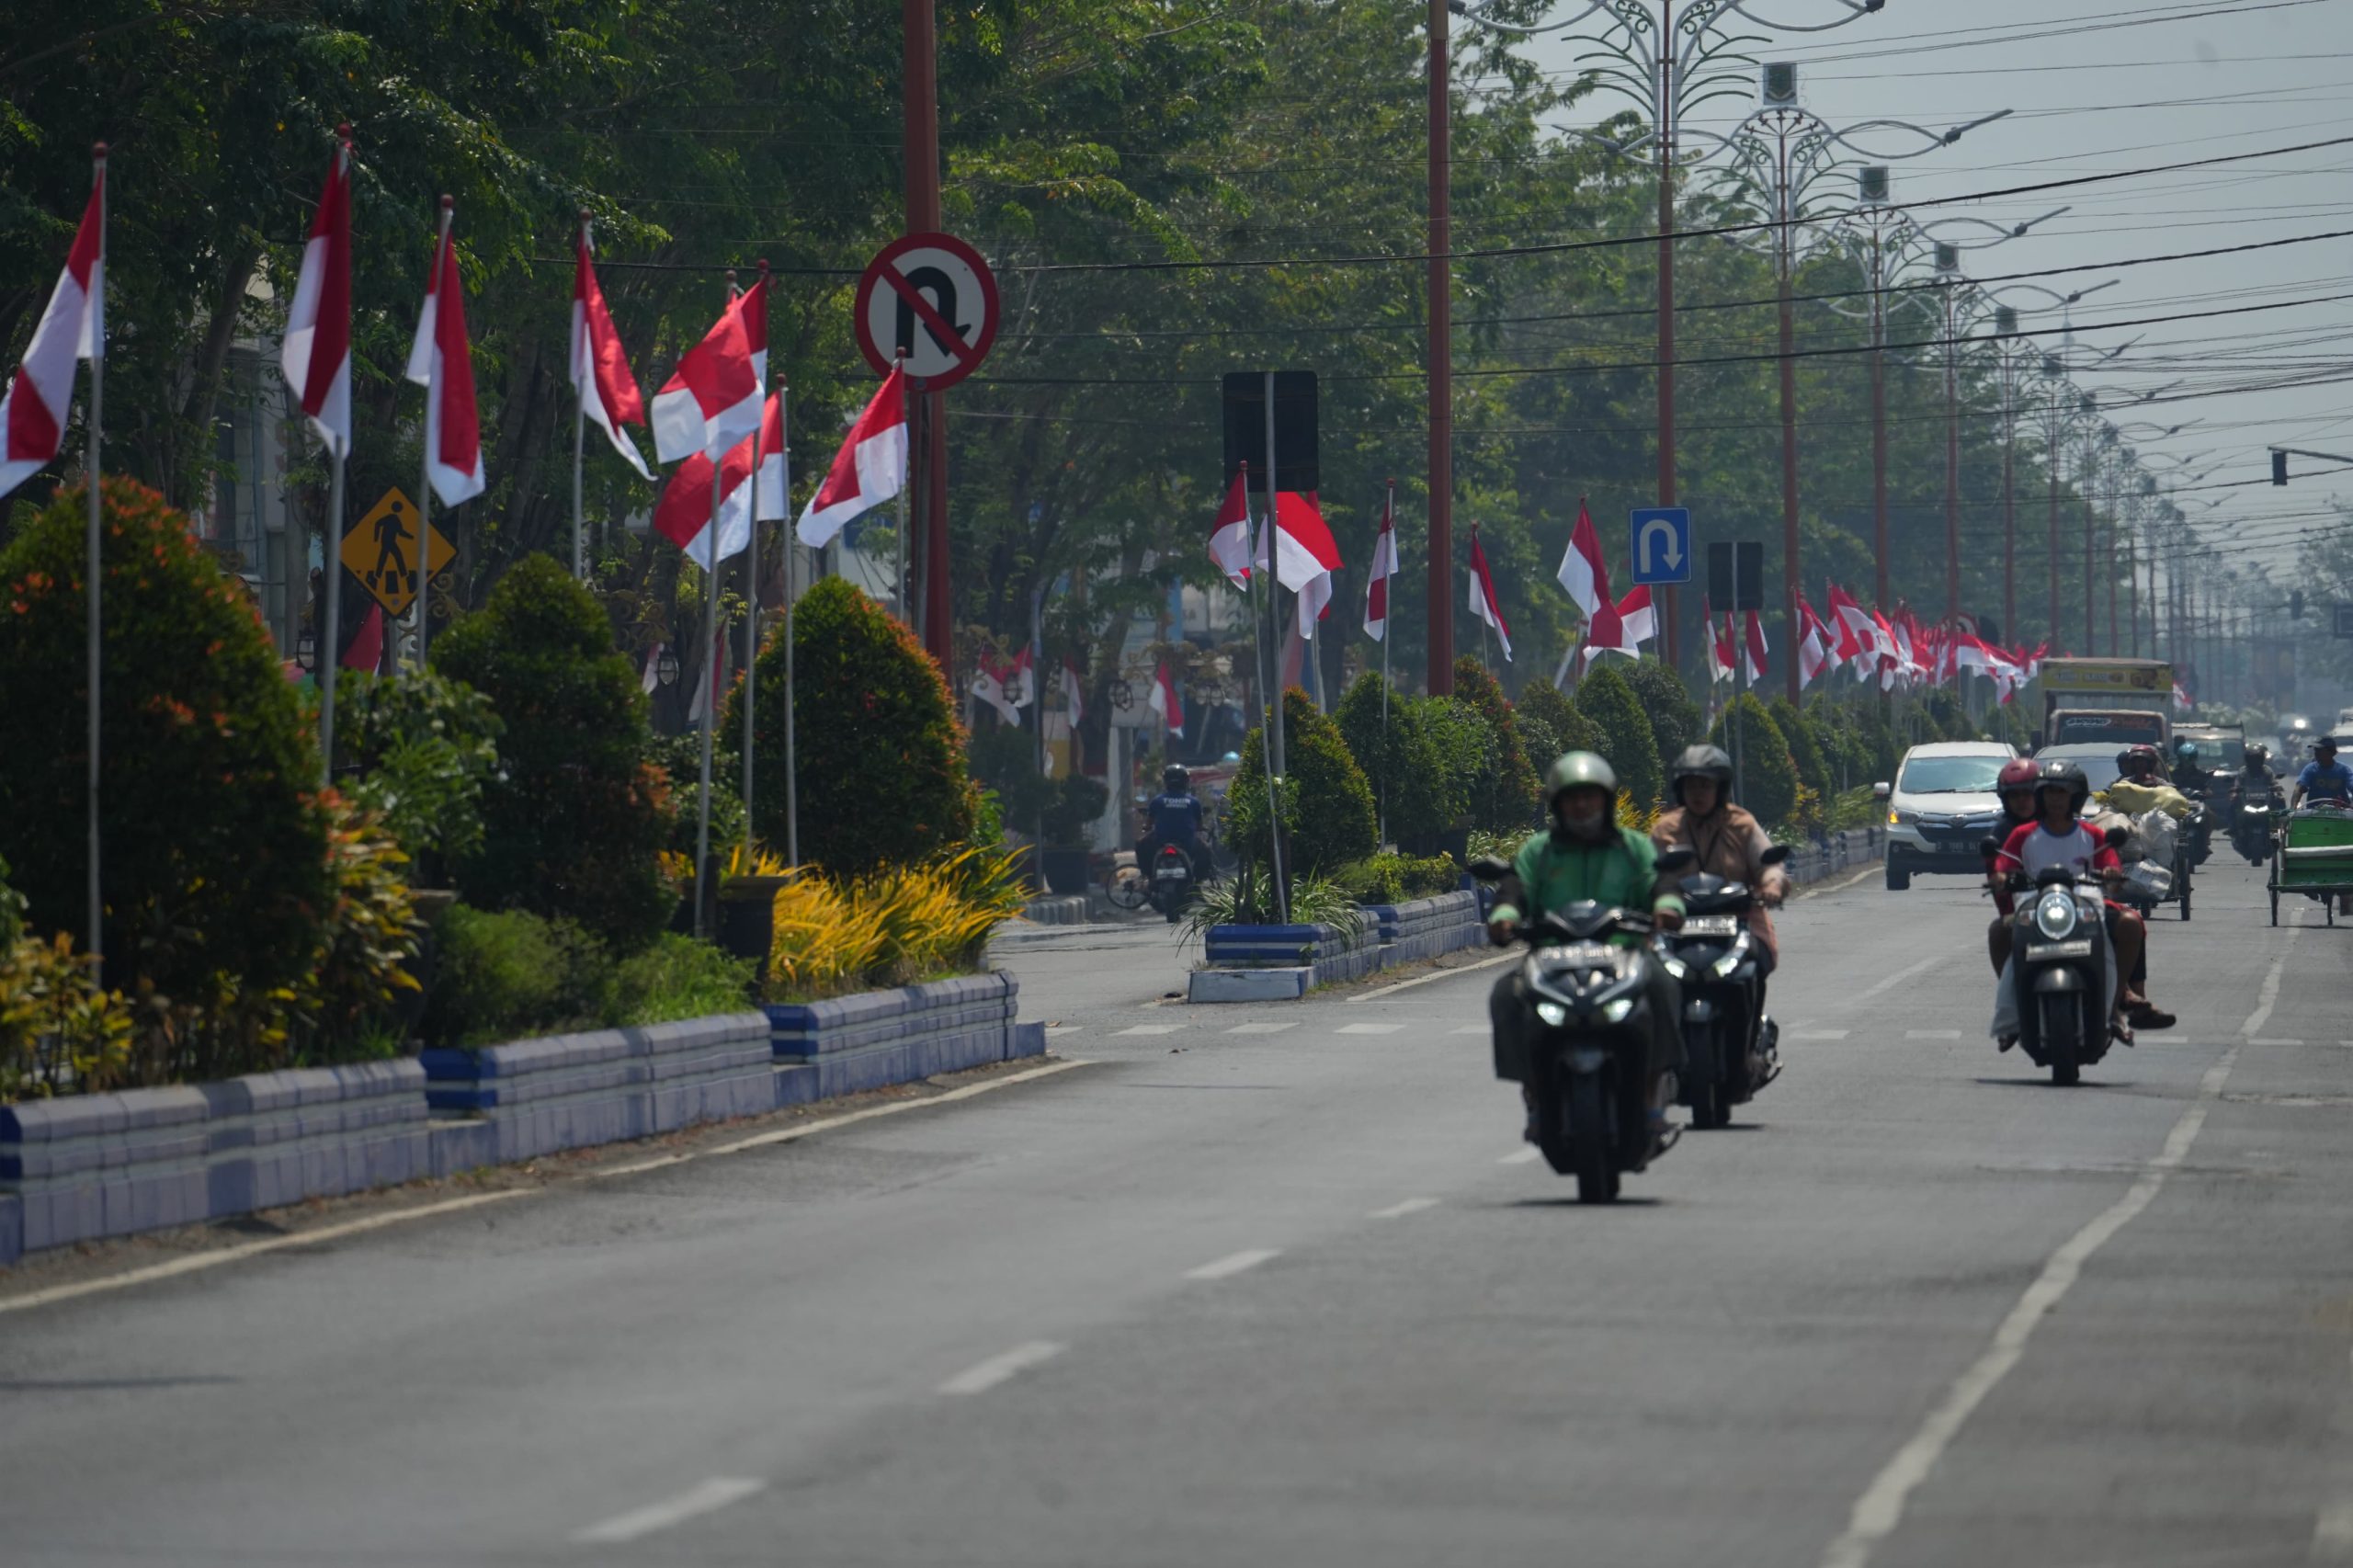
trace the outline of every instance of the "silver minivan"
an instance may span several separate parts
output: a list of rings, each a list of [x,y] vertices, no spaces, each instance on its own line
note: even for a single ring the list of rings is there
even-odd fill
[[[1874,793],[1886,808],[1885,881],[1890,891],[1906,891],[1915,873],[1981,875],[1984,869],[1980,846],[1985,837],[1995,836],[2004,818],[1995,786],[2001,767],[2020,756],[2012,745],[1992,742],[1949,742],[1920,744],[1904,754],[1893,784],[1875,784]]]

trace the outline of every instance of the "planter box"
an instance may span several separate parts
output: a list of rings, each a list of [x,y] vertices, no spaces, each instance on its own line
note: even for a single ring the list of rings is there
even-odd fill
[[[868,1090],[1042,1052],[1043,1030],[1016,1025],[1018,983],[1009,974],[991,973],[805,1004],[769,1005],[766,1009],[769,1041],[780,1071],[779,1096],[825,1097]]]
[[[1354,980],[1385,966],[1390,956],[1380,941],[1379,923],[1371,913],[1358,910],[1345,926],[1220,926],[1210,928],[1204,943],[1206,962],[1196,977],[1237,971],[1302,971],[1305,976],[1296,983],[1303,988]],[[1188,998],[1202,1001],[1262,999],[1256,987],[1239,987],[1218,980],[1198,978],[1188,988]]]
[[[413,1180],[430,1174],[429,1134],[420,1064],[406,1060],[249,1075],[216,1083],[28,1102],[0,1108],[0,1264],[28,1250],[226,1217],[266,1208]]]
[[[1475,945],[1485,938],[1480,900],[1474,892],[1459,892],[1392,905],[1367,905],[1366,912],[1375,917],[1388,964],[1424,960]]]
[[[680,1022],[551,1037],[472,1051],[434,1049],[420,1054],[428,1103],[443,1118],[461,1119],[477,1130],[468,1136],[438,1139],[433,1157],[440,1174],[486,1164],[527,1159],[565,1149],[645,1137],[705,1121],[767,1113],[777,1107],[778,1086],[770,1068],[766,1018],[745,1012]]]
[[[1083,846],[1049,846],[1043,850],[1042,864],[1046,887],[1051,893],[1063,896],[1085,895],[1092,881],[1088,873],[1089,852]]]

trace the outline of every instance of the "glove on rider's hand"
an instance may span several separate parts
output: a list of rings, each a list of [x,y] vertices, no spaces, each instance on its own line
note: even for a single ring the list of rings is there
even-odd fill
[[[1516,939],[1518,927],[1515,922],[1507,920],[1500,920],[1490,923],[1488,932],[1492,945],[1499,948],[1510,946]]]

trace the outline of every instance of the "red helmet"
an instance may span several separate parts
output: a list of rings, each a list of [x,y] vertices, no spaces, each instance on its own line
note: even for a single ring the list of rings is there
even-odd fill
[[[2129,746],[2118,754],[2116,760],[2120,772],[2128,777],[2137,777],[2143,769],[2152,774],[2162,772],[2162,758],[2154,744],[2137,744]]]
[[[1997,776],[1996,793],[2002,797],[2019,791],[2031,791],[2035,787],[2039,775],[2039,769],[2034,762],[2026,758],[2016,758],[2006,764]]]

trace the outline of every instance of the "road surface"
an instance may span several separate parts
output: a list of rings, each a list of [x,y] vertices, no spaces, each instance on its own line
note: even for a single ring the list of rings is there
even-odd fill
[[[1923,879],[1903,895],[1867,881],[1793,906],[1774,997],[1790,1071],[1730,1131],[1688,1136],[1612,1210],[1590,1210],[1521,1149],[1515,1093],[1491,1080],[1480,1022],[1492,968],[1386,993],[1257,1008],[1156,1005],[1182,978],[1165,932],[1078,930],[1000,948],[1059,1052],[1086,1066],[780,1145],[538,1195],[0,1317],[0,1554],[11,1564],[1158,1564],[1738,1563],[1741,1567],[2353,1563],[2353,1033],[2346,983],[2353,926],[2325,928],[2309,903],[2268,926],[2257,872],[2215,860],[2200,881],[2195,924],[2155,923],[2156,994],[2183,1021],[2060,1091],[1985,1040],[1984,903],[1956,881]]]

